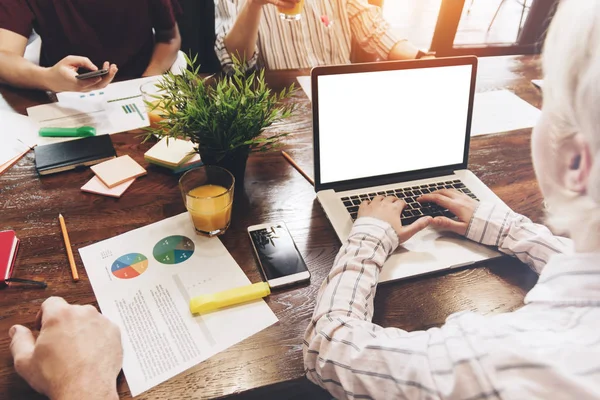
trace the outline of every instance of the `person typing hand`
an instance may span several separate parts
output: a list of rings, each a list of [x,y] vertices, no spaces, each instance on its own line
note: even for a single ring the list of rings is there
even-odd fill
[[[77,56],[67,56],[53,66],[46,69],[44,79],[46,88],[54,92],[71,91],[84,92],[104,88],[113,80],[118,70],[117,66],[108,62],[104,62],[103,69],[109,69],[108,74],[101,77],[80,80],[76,78],[78,68],[82,67],[94,71],[98,70],[97,66],[93,64],[89,58]]]
[[[377,196],[370,201],[368,200],[362,202],[358,211],[358,218],[365,217],[377,218],[390,224],[398,236],[399,242],[403,243],[420,231],[429,225],[432,220],[432,217],[423,217],[411,224],[406,226],[401,225],[400,215],[407,204],[404,201],[394,196],[382,197],[384,196]]]
[[[36,324],[40,330],[37,340],[29,329],[21,325],[13,325],[8,332],[11,339],[10,350],[12,354],[16,371],[30,384],[32,388],[53,400],[88,399],[118,399],[116,388],[116,380],[122,365],[122,350],[120,333],[118,327],[101,314],[92,305],[70,305],[61,297],[50,297],[43,303],[37,317]]]
[[[432,226],[438,228],[451,231],[464,236],[465,235],[470,221],[480,202],[454,189],[443,189],[435,192],[423,195],[416,200],[420,203],[434,203],[448,210],[458,217],[458,221],[442,216],[435,217],[431,222]]]

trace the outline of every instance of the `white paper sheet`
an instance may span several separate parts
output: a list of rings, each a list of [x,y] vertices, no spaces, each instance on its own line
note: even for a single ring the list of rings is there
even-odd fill
[[[17,156],[31,149],[19,140],[12,138],[7,139],[9,140],[2,140],[2,145],[0,148],[0,166],[15,158]]]
[[[541,111],[508,90],[499,90],[490,92],[478,93],[475,96],[471,130],[471,136],[477,136],[491,133],[504,132],[520,129],[533,127],[539,118]],[[298,76],[297,79],[301,87],[312,102],[311,87],[311,80],[310,76]]]
[[[38,124],[29,117],[13,112],[0,110],[0,134],[2,138],[11,138],[18,139],[29,147],[36,146],[37,142],[39,128]]]
[[[478,93],[475,95],[473,116],[471,130],[471,136],[475,136],[493,133],[504,132],[533,127],[537,122],[540,116],[541,111],[508,90],[500,90],[488,92]]]
[[[35,137],[38,130],[37,125],[27,117],[17,113],[0,110],[0,144],[0,166],[36,145]]]
[[[309,99],[311,101],[312,101],[311,88],[311,77],[309,76],[298,76],[296,78],[300,85],[303,90]]]
[[[206,238],[196,235],[189,214],[185,213],[80,249],[80,254],[102,312],[121,328],[124,353],[123,369],[133,396],[145,391],[275,323],[277,318],[264,301],[260,300],[199,316],[191,316],[189,309],[189,299],[201,294],[214,292],[249,284],[248,279],[218,238]]]

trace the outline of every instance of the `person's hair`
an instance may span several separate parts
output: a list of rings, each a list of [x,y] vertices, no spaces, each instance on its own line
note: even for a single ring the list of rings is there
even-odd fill
[[[548,119],[553,143],[559,153],[561,141],[576,134],[582,135],[587,140],[594,161],[589,181],[587,193],[582,195],[563,188],[557,188],[551,198],[546,199],[549,205],[548,222],[556,230],[570,234],[577,231],[588,233],[577,237],[587,237],[591,241],[597,241],[600,236],[600,169],[600,0],[562,0],[551,24],[545,42],[543,54],[544,83],[543,92],[545,115]]]

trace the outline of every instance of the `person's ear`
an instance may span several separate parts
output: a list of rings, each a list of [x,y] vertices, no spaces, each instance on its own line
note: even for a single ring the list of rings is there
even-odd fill
[[[581,134],[577,134],[567,140],[562,147],[565,166],[563,177],[563,183],[566,189],[581,194],[587,193],[589,178],[594,160],[593,160],[588,142]]]

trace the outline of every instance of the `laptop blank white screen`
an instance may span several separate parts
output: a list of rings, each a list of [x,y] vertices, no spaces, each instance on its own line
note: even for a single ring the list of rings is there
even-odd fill
[[[318,76],[318,111],[321,184],[459,164],[463,162],[465,147],[472,65],[460,65],[415,69],[356,73]]]

